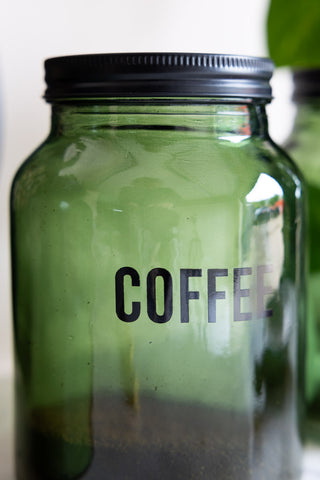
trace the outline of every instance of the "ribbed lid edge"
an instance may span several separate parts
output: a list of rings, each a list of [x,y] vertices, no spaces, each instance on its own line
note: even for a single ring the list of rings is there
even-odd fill
[[[189,53],[124,53],[120,54],[101,54],[69,56],[52,58],[45,61],[47,89],[44,97],[49,101],[56,99],[75,98],[112,97],[187,96],[250,97],[271,100],[271,90],[269,82],[273,72],[273,64],[271,60],[257,57],[215,54]]]

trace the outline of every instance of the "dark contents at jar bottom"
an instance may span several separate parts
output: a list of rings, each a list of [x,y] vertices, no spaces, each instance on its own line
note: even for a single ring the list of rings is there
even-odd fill
[[[22,447],[18,452],[17,471],[19,480],[121,480],[183,480],[200,479],[207,480],[270,480],[276,478],[283,480],[296,478],[287,462],[292,453],[286,458],[286,449],[291,447],[280,442],[283,451],[279,452],[279,434],[283,427],[280,422],[268,428],[265,439],[264,422],[253,425],[248,416],[236,412],[217,410],[205,406],[184,404],[147,397],[125,400],[115,396],[108,396],[90,401],[74,401],[63,405],[33,411],[24,441],[19,440]],[[279,476],[279,456],[281,468]]]

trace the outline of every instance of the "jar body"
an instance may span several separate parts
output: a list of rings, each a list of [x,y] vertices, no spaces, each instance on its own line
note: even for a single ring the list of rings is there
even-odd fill
[[[290,152],[305,178],[307,186],[308,200],[308,237],[309,249],[308,288],[308,308],[306,366],[306,418],[305,433],[306,441],[320,445],[320,304],[319,299],[320,277],[320,250],[319,246],[320,218],[319,206],[320,198],[320,170],[319,166],[320,148],[319,128],[320,124],[320,96],[302,98],[297,105],[297,112],[293,130],[287,142],[286,147]]]
[[[17,470],[19,480],[180,478],[251,479],[299,479],[300,432],[298,414],[300,342],[303,338],[298,295],[303,285],[301,216],[302,212],[301,182],[291,162],[265,136],[264,108],[258,105],[140,105],[57,108],[54,130],[46,143],[20,168],[12,188],[12,236],[17,406]]]

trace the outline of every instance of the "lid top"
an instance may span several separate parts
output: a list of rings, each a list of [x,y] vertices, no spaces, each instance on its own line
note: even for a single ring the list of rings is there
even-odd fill
[[[271,90],[269,82],[273,72],[273,64],[271,60],[257,57],[215,54],[187,53],[123,53],[119,54],[101,54],[69,56],[52,58],[45,61],[45,65],[47,88],[45,97],[48,101],[79,98],[118,97],[164,97],[168,96],[181,97],[223,97],[263,99],[267,101],[271,99]]]

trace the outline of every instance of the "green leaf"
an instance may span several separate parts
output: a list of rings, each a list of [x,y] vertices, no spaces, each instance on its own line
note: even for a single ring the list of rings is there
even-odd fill
[[[268,14],[267,27],[269,54],[277,66],[286,66],[306,68],[320,67],[320,0],[271,0]]]

